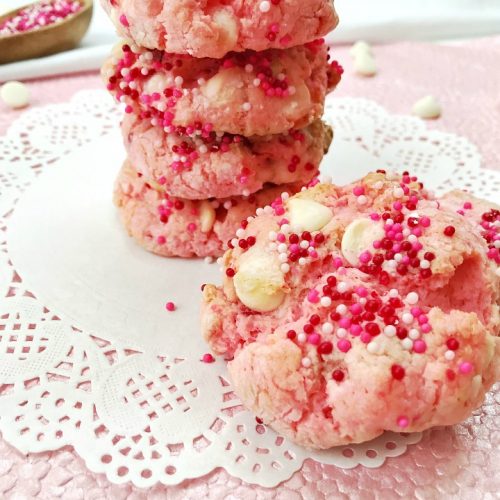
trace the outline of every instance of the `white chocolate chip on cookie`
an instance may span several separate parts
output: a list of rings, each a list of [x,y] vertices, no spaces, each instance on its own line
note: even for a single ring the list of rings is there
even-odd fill
[[[214,224],[216,216],[216,213],[214,208],[210,202],[206,200],[201,202],[200,209],[200,228],[203,233],[208,233],[212,228]]]
[[[351,265],[355,266],[359,264],[359,257],[362,252],[368,250],[373,250],[372,244],[376,240],[381,240],[384,236],[384,231],[380,224],[369,219],[365,218],[359,218],[350,223],[347,227],[342,238],[341,245],[341,249],[342,253],[346,259]]]
[[[315,201],[299,198],[292,198],[288,200],[287,205],[288,218],[292,227],[297,227],[307,231],[314,231],[319,230],[327,224],[332,219],[333,215],[331,209]]]
[[[283,301],[285,294],[283,290],[284,286],[284,278],[278,261],[272,255],[264,253],[257,249],[253,249],[242,256],[239,268],[235,275],[233,280],[236,294],[240,301],[246,306],[254,311],[263,312],[268,312],[277,308]]]

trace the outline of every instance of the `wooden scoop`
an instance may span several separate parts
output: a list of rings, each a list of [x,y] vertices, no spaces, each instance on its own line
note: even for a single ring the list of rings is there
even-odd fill
[[[26,59],[41,57],[74,48],[84,36],[91,21],[93,8],[93,0],[77,0],[83,5],[80,10],[59,22],[51,24],[41,28],[7,36],[0,36],[0,64],[8,63]],[[0,24],[14,16],[20,11],[30,6],[28,5],[9,12],[0,17]]]

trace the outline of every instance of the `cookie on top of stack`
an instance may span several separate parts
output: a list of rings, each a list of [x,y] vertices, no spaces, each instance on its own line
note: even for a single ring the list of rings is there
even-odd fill
[[[219,256],[242,220],[254,214],[258,207],[271,204],[285,192],[292,195],[315,180],[320,162],[332,139],[332,130],[321,121],[325,96],[340,80],[342,69],[335,61],[330,61],[327,48],[321,37],[336,26],[338,20],[331,0],[313,0],[313,6],[297,1],[232,1],[217,5],[210,1],[178,0],[170,1],[104,0],[104,6],[120,33],[128,39],[117,46],[101,70],[108,89],[125,107],[125,117],[121,126],[128,157],[118,177],[115,190],[115,200],[127,230],[146,249],[163,256]]]

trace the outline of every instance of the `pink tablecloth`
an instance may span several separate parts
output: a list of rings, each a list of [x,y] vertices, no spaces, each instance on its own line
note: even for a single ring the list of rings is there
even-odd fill
[[[386,499],[407,497],[428,498],[494,498],[500,490],[500,477],[497,472],[500,465],[500,397],[490,394],[481,417],[472,417],[465,423],[456,427],[429,431],[419,444],[411,446],[404,456],[389,460],[379,469],[358,468],[349,471],[306,461],[303,469],[279,487],[272,490],[249,485],[230,477],[224,470],[217,470],[205,477],[187,482],[175,487],[157,486],[146,492],[128,485],[118,486],[110,484],[103,476],[88,472],[82,460],[69,448],[50,453],[22,455],[0,439],[0,498],[12,499],[65,497],[69,499],[136,498],[204,498],[273,498],[291,500],[302,498],[365,498],[379,497]],[[500,73],[497,68],[500,57],[500,38],[476,41],[457,47],[446,47],[422,44],[401,44],[375,48],[380,73],[373,79],[364,79],[353,75],[347,49],[341,48],[336,51],[336,56],[346,68],[345,77],[337,92],[341,96],[366,97],[377,101],[392,113],[408,114],[414,101],[427,94],[433,94],[441,101],[444,111],[442,118],[428,125],[466,136],[479,147],[486,167],[500,169]],[[30,83],[33,106],[67,100],[77,90],[102,86],[96,73],[43,80]],[[0,135],[19,113],[0,107]]]

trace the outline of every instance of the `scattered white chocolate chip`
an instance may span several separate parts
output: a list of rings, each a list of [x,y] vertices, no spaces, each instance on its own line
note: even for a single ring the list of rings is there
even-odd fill
[[[21,82],[15,81],[10,81],[1,86],[0,91],[0,97],[5,104],[10,107],[15,109],[24,107],[29,104],[29,90],[27,86]]]
[[[412,113],[417,116],[424,119],[435,119],[441,116],[442,110],[441,106],[437,100],[432,96],[429,95],[419,100],[414,104],[412,109]]]
[[[283,290],[284,284],[284,277],[278,260],[271,255],[254,248],[242,255],[239,268],[235,275],[233,281],[236,293],[241,302],[250,309],[260,312],[266,312],[274,310],[280,305],[283,300],[285,295]]]
[[[363,54],[363,53],[371,55],[373,55],[373,53],[371,45],[361,39],[353,44],[350,50],[350,56],[355,57],[359,54]]]
[[[359,257],[362,252],[368,250],[373,251],[372,245],[375,240],[380,240],[385,236],[385,232],[379,223],[366,218],[359,218],[350,223],[347,227],[342,238],[341,247],[342,253],[348,262],[354,266],[359,264]]]
[[[354,61],[354,69],[356,73],[360,75],[369,77],[374,76],[377,72],[377,68],[375,60],[373,56],[369,53],[365,52],[361,52],[356,54]]]
[[[200,227],[202,232],[205,233],[209,232],[212,228],[214,224],[216,216],[215,210],[209,201],[203,200],[200,206]]]
[[[322,228],[332,219],[333,215],[331,209],[317,202],[300,198],[292,198],[287,201],[287,206],[288,218],[292,227],[299,227],[305,231],[316,231]]]

